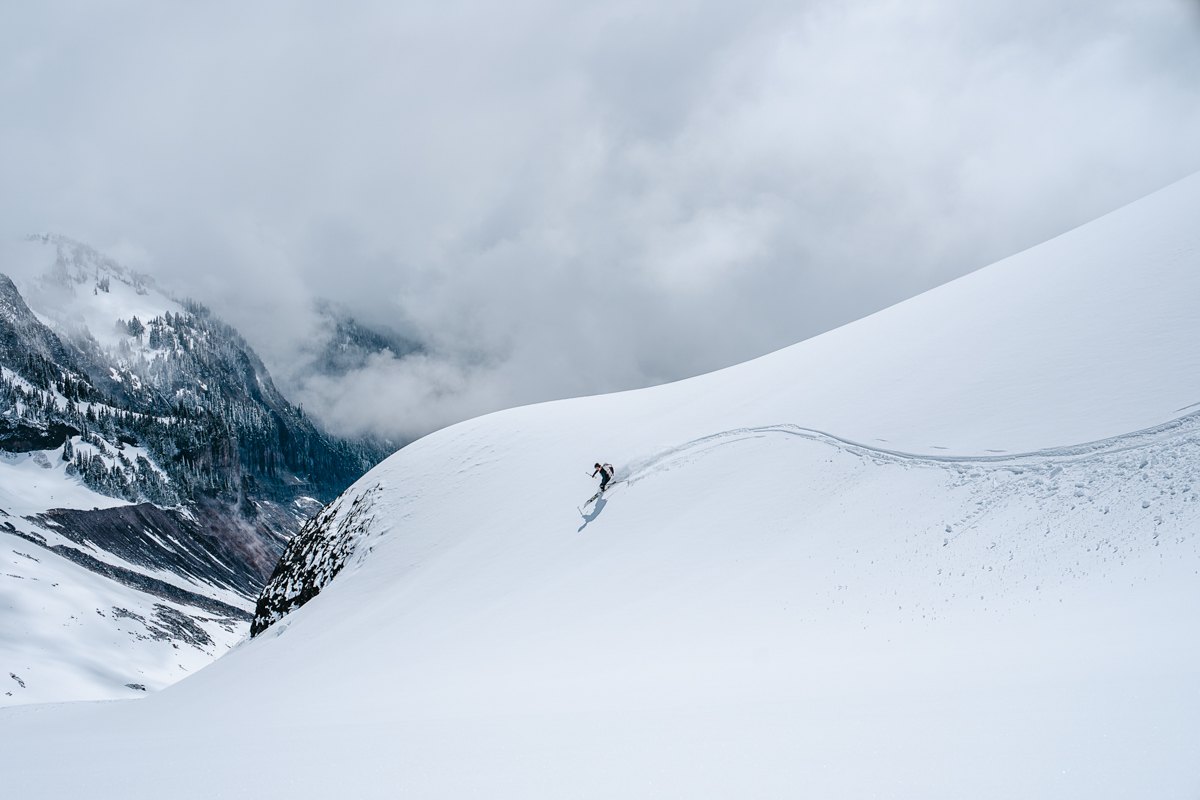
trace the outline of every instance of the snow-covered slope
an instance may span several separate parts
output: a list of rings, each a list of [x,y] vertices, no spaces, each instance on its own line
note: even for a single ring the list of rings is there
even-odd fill
[[[112,259],[88,247],[54,234],[43,234],[29,238],[37,245],[54,245],[57,251],[55,263],[46,274],[39,276],[29,288],[29,299],[51,326],[60,330],[85,329],[101,346],[116,349],[125,344],[126,351],[152,355],[141,341],[130,342],[128,333],[116,329],[115,322],[119,319],[127,323],[136,316],[143,324],[168,313],[181,314],[188,313],[184,306],[160,290],[152,278],[128,269]]]
[[[65,524],[74,509],[101,518],[103,509],[143,522],[152,506],[137,506],[95,493],[67,472],[61,446],[57,451],[0,452],[0,671],[7,679],[0,693],[0,706],[78,698],[93,699],[127,697],[161,688],[211,662],[245,635],[248,598],[195,568],[206,560],[208,542],[178,542],[165,530],[151,531],[143,526],[142,534],[169,554],[170,565],[148,558],[132,531],[124,547],[104,548],[81,537],[80,524]],[[224,564],[214,563],[212,571],[220,576]],[[128,446],[125,451],[136,457],[139,448]]]
[[[131,697],[160,689],[205,666],[245,635],[245,621],[227,614],[200,611],[191,604],[168,601],[119,583],[0,529],[0,656],[5,668],[0,684],[0,706],[55,701],[64,697],[107,698]],[[191,586],[202,593],[210,587]]]
[[[0,712],[0,769],[20,796],[155,797],[168,785],[174,797],[631,797],[1192,798],[1200,791],[1200,574],[1200,415],[1200,230],[1199,175],[1028,252],[852,325],[738,367],[664,387],[509,410],[451,427],[402,449],[350,488],[340,508],[358,506],[354,550],[340,574],[311,601],[201,672],[139,702],[25,707]],[[586,473],[596,459],[614,462],[621,482],[584,516],[576,508],[593,490]]]

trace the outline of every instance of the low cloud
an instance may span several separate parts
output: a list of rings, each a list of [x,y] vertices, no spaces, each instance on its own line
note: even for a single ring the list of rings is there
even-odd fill
[[[0,124],[1,235],[15,241],[30,231],[57,230],[91,244],[205,302],[243,331],[294,398],[333,429],[410,438],[459,419],[517,403],[648,385],[722,367],[812,336],[1049,238],[1200,169],[1200,26],[1195,3],[1167,0],[977,4],[867,0],[862,2],[450,3],[436,5],[276,3],[179,6],[132,2],[115,9],[52,3],[8,11],[0,33],[0,99],[12,112]],[[378,355],[338,378],[311,374],[312,339],[321,333],[319,298],[340,304],[366,325],[385,326],[423,345],[419,353]]]

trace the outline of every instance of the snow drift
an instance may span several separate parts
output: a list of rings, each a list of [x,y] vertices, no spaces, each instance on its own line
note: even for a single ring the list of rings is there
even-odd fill
[[[1193,177],[1075,231],[857,323],[737,367],[664,387],[514,409],[456,425],[405,447],[344,494],[344,509],[363,497],[345,567],[314,598],[206,669],[161,692],[133,702],[23,707],[0,712],[0,767],[19,796],[234,797],[1194,797],[1200,789],[1200,645],[1194,632],[1200,605],[1200,415],[1200,176]],[[616,463],[620,483],[582,517],[577,507],[594,489],[585,472],[596,459]]]

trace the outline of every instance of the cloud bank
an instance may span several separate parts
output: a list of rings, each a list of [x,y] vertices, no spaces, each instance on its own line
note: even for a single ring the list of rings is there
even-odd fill
[[[150,3],[47,3],[6,9],[0,34],[0,173],[0,231],[8,270],[19,268],[14,242],[32,231],[62,231],[208,304],[246,334],[286,390],[333,430],[409,438],[468,416],[519,403],[656,384],[736,363],[817,334],[1038,243],[1200,169],[1200,11],[1184,0],[1051,0],[972,5],[949,0],[832,2],[481,3]],[[407,356],[380,353],[346,376],[324,377],[308,369],[320,298],[340,305],[366,324],[387,326],[422,345]]]

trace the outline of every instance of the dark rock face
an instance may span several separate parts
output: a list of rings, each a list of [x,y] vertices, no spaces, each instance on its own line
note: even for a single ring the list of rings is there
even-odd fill
[[[223,532],[240,525],[235,516],[212,509],[192,520],[182,511],[147,504],[92,511],[55,510],[27,519],[40,527],[78,543],[80,547],[49,544],[43,535],[21,531],[10,522],[0,522],[0,529],[29,541],[106,578],[152,596],[198,608],[226,619],[247,620],[252,616],[243,609],[133,569],[163,570],[231,590],[249,600],[263,584],[263,575],[283,547],[283,536],[274,534],[275,548],[267,548],[243,530],[226,538]],[[114,565],[91,554],[103,551],[110,551],[133,566]],[[241,541],[241,547],[229,544]]]
[[[248,620],[252,616],[242,609],[200,593],[187,590],[167,581],[143,573],[131,568],[112,564],[80,549],[66,545],[49,545],[44,536],[34,533],[27,533],[15,528],[10,522],[0,522],[0,529],[29,541],[113,581],[153,596],[194,607],[223,618],[238,620]],[[247,596],[245,590],[237,593]]]
[[[264,583],[286,542],[285,536],[265,525],[253,525],[238,516],[237,511],[210,501],[185,509],[164,509],[148,503],[95,510],[52,509],[29,520],[87,548],[106,551],[131,564],[149,571],[166,571],[253,597]]]
[[[161,604],[154,604],[155,613],[153,620],[147,620],[142,616],[123,608],[113,607],[112,611],[115,618],[129,618],[141,622],[146,629],[148,635],[144,637],[160,641],[177,642],[184,642],[200,649],[214,643],[208,633],[191,617],[168,606]],[[135,689],[136,685],[126,684]]]
[[[344,494],[307,522],[300,532],[290,541],[259,598],[251,628],[251,636],[257,636],[281,618],[311,600],[339,573],[374,519],[371,511],[381,487],[377,485],[363,491]]]
[[[57,449],[69,438],[80,434],[80,430],[70,425],[57,421],[40,424],[23,419],[15,419],[9,416],[0,417],[0,450],[17,453]]]

